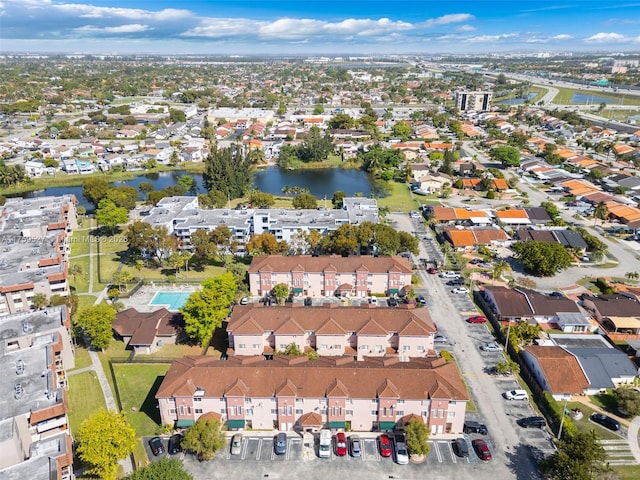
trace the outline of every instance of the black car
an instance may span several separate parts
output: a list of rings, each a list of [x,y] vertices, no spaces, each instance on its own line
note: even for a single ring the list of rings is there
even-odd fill
[[[450,280],[446,282],[446,285],[451,286],[455,286],[464,285],[464,279],[460,278],[455,278],[457,279]]]
[[[468,445],[465,439],[460,437],[453,440],[452,445],[453,450],[457,456],[462,457],[468,457],[469,453]]]
[[[312,306],[313,302],[311,297],[306,297],[304,300],[304,305],[307,306]]]
[[[153,454],[156,456],[158,456],[164,453],[165,453],[165,451],[163,443],[160,437],[154,437],[149,440],[149,445]]]
[[[274,446],[274,450],[277,455],[284,455],[286,452],[286,439],[287,441],[286,433],[281,432],[279,433],[278,433],[275,439]]]
[[[542,428],[546,427],[546,422],[543,417],[535,416],[530,416],[532,417],[527,417],[517,420],[517,422],[521,427],[526,428]]]
[[[489,433],[486,425],[473,421],[465,421],[463,429],[463,432],[467,434],[473,433],[477,433],[485,435]]]
[[[397,299],[393,297],[390,297],[387,299],[387,303],[389,307],[397,307],[398,305],[398,301]]]
[[[183,438],[181,434],[175,434],[170,437],[168,445],[168,452],[171,456],[172,455],[179,453],[182,451],[181,445],[182,439]]]
[[[426,299],[423,295],[419,295],[417,299],[417,303],[424,306],[425,304],[426,306]]]
[[[620,428],[620,423],[616,420],[608,416],[598,413],[593,413],[590,418],[594,422],[599,424],[613,431],[618,431]]]

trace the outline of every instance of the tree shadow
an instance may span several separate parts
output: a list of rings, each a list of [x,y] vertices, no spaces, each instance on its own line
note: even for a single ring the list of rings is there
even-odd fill
[[[159,412],[157,400],[155,396],[161,384],[164,379],[164,376],[157,376],[153,384],[143,402],[140,408],[140,412],[145,414],[158,425],[161,425],[160,410]]]
[[[541,480],[543,476],[540,470],[541,463],[545,457],[544,452],[538,448],[533,446],[519,443],[513,450],[505,452],[507,459],[507,468],[514,473],[515,477],[519,480]]]
[[[226,332],[227,322],[223,322],[221,326],[215,330],[211,340],[209,343],[209,348],[213,348],[215,351],[220,352],[220,356],[225,356],[229,347],[228,336]]]

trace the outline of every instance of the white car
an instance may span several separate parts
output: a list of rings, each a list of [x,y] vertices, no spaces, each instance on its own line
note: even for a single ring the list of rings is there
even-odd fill
[[[324,429],[320,431],[319,447],[318,454],[319,458],[329,458],[331,455],[332,436],[331,431],[327,429]]]
[[[498,352],[502,351],[502,347],[498,344],[494,342],[488,342],[490,343],[485,343],[479,346],[482,351],[493,352]]]
[[[451,293],[460,294],[465,294],[469,293],[469,290],[467,288],[463,287],[458,287],[451,290]]]
[[[444,271],[446,272],[442,272],[438,275],[442,278],[459,278],[460,276],[457,272],[451,271]]]
[[[525,390],[517,389],[513,390],[503,393],[504,398],[508,400],[528,400],[528,394]]]
[[[438,334],[434,336],[434,343],[448,343],[448,339],[444,335],[440,334]]]

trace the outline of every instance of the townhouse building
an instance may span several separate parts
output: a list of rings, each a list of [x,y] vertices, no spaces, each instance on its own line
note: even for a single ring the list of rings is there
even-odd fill
[[[227,331],[229,343],[228,355],[247,356],[263,355],[268,356],[284,351],[288,345],[294,344],[300,352],[314,351],[321,356],[335,356],[351,355],[361,359],[365,357],[399,356],[405,358],[436,356],[434,349],[434,337],[437,331],[427,308],[416,308],[406,305],[396,308],[368,306],[358,308],[337,306],[329,307],[297,307],[293,306],[271,307],[258,304],[251,304],[246,306],[236,306],[228,320]]]
[[[30,310],[33,296],[38,293],[42,293],[49,297],[54,294],[65,296],[69,294],[67,257],[70,251],[70,234],[77,225],[75,206],[76,199],[71,194],[59,197],[45,197],[30,199],[10,198],[0,210],[0,315]]]
[[[193,356],[174,361],[168,371],[156,395],[162,423],[188,427],[203,415],[219,416],[229,429],[243,429],[316,430],[322,427],[336,429],[350,427],[352,431],[371,431],[391,429],[409,415],[419,416],[428,426],[432,434],[462,432],[468,395],[456,366],[440,358],[414,358],[404,362],[399,358],[368,358],[358,361],[351,357],[322,357],[311,361],[307,356],[276,356],[271,361],[261,357],[231,357],[226,361],[203,356]]]
[[[0,316],[0,367],[5,374],[0,378],[0,435],[3,450],[0,456],[0,478],[29,478],[65,480],[74,478],[72,464],[72,445],[67,414],[68,407],[66,370],[74,367],[74,356],[69,331],[71,325],[67,306],[59,306],[36,311]]]
[[[411,287],[412,268],[407,258],[399,256],[353,256],[349,257],[297,255],[293,256],[269,255],[254,257],[248,271],[250,292],[255,296],[263,296],[269,293],[276,284],[288,285],[292,295],[305,295],[316,297],[346,296],[365,297],[374,294],[395,295]]]
[[[219,226],[225,225],[232,233],[232,238],[238,246],[238,253],[243,255],[245,245],[254,234],[271,233],[280,241],[291,242],[301,231],[306,233],[315,230],[322,234],[334,230],[345,224],[359,224],[363,222],[378,223],[378,211],[376,199],[349,197],[343,200],[343,208],[326,210],[316,209],[257,209],[251,208],[229,209],[203,209],[199,207],[197,197],[187,196],[165,197],[151,210],[145,221],[153,226],[165,226],[170,233],[175,234],[179,241],[179,249],[191,250],[191,235],[198,230],[212,231]]]

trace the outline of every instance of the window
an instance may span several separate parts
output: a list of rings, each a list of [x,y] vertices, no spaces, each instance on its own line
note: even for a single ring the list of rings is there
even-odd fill
[[[346,415],[349,416],[353,416],[353,410],[346,410]]]
[[[368,345],[360,345],[359,348],[359,350],[368,350],[369,346],[368,348]]]
[[[180,415],[184,415],[185,414],[185,410],[183,405],[179,406],[179,409]]]
[[[350,405],[353,405],[353,399],[346,399],[346,403]]]
[[[325,344],[321,344],[319,348],[321,350],[325,350],[327,349],[327,345]]]
[[[325,415],[327,414],[327,410],[325,409],[321,409],[320,412],[321,415]]]
[[[382,412],[382,416],[386,417],[387,415],[387,407],[383,407]]]
[[[334,346],[333,344],[333,349],[340,349],[342,348],[341,345],[337,344],[335,344]]]
[[[287,414],[288,416],[292,416],[293,414],[293,408],[290,404],[287,408]]]
[[[252,347],[254,349],[258,349],[260,348],[260,344],[253,344]]]
[[[203,412],[203,410],[201,409],[196,408],[195,411],[196,414],[202,414]]]
[[[410,350],[410,346],[408,345],[404,345],[403,347],[403,351],[405,351],[405,352]]]
[[[334,417],[336,416],[336,407],[334,406],[335,407],[331,407],[331,416]]]
[[[202,398],[200,397],[194,397],[193,401],[196,402],[201,402],[202,400]]]
[[[402,405],[406,402],[403,400],[399,399],[397,402],[398,405]]]
[[[277,413],[277,409],[271,409],[270,413],[273,415],[276,415]]]
[[[170,410],[169,408],[169,413],[173,415],[177,414],[176,413],[176,409],[175,408],[171,408]]]
[[[443,409],[439,409],[439,417],[441,418],[445,418],[445,410]]]
[[[326,398],[322,398],[319,400],[319,404],[322,405],[327,405],[327,400]]]
[[[421,414],[422,417],[426,417],[428,416],[428,412],[426,411],[422,411]]]
[[[438,418],[438,411],[437,409],[433,409],[432,412],[432,417],[434,418]]]
[[[448,417],[451,418],[455,417],[455,411],[448,411],[447,414]]]
[[[296,409],[296,412],[295,410],[296,415],[302,415],[303,413],[303,409]]]
[[[245,349],[246,347],[246,345],[244,344],[239,344],[238,347],[238,349]]]
[[[417,347],[417,349],[419,352],[423,352],[425,351],[425,347],[421,345]]]
[[[401,410],[397,411],[397,415],[400,416],[404,416],[404,411],[399,411]]]
[[[371,415],[373,416],[377,416],[378,414],[378,410],[371,410]]]
[[[220,413],[224,415],[225,413],[226,415],[227,411],[225,408],[222,408],[220,412]]]
[[[286,344],[280,344],[279,348],[282,350],[284,350],[286,348]]]
[[[296,398],[295,402],[300,404],[305,402],[304,401],[302,398],[301,398]]]

